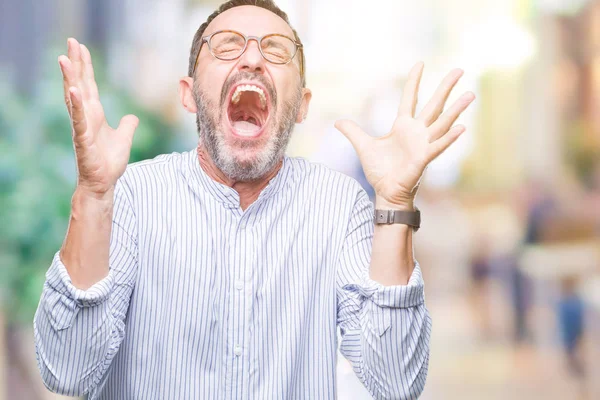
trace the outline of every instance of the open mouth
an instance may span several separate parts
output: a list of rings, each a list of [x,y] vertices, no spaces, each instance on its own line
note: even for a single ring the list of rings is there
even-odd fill
[[[265,89],[260,86],[253,84],[239,84],[233,88],[230,93],[227,114],[233,133],[239,136],[246,137],[258,137],[263,131],[269,117],[269,100]]]

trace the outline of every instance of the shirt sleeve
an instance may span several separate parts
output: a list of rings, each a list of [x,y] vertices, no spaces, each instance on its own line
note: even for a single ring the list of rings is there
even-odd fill
[[[40,301],[34,319],[34,330],[37,359],[42,378],[47,388],[62,395],[77,396],[84,395],[100,384],[123,339],[125,330],[125,319],[137,272],[138,259],[136,218],[131,203],[131,194],[120,180],[115,190],[112,227],[111,231],[108,276],[86,290],[77,289],[72,283],[69,275],[57,252],[47,273]]]
[[[419,264],[415,261],[415,266],[407,285],[384,286],[370,279],[369,272],[374,225],[373,218],[374,212],[372,203],[362,189],[354,206],[343,247],[337,274],[338,322],[342,335],[341,352],[351,363],[355,372],[372,396],[377,399],[416,399],[423,392],[428,369],[431,320],[424,301],[424,285]]]

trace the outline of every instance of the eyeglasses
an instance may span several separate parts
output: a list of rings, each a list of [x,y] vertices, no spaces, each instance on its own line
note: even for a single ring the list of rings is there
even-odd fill
[[[279,65],[284,65],[290,63],[297,53],[299,49],[302,49],[302,44],[287,36],[280,34],[269,34],[261,37],[251,36],[247,36],[241,33],[230,30],[220,30],[202,38],[200,50],[205,41],[207,44],[210,52],[216,59],[227,61],[231,61],[241,57],[248,47],[248,41],[253,39],[257,41],[260,52],[264,59],[271,63]],[[198,62],[200,52],[199,50],[192,73],[192,77],[194,75]],[[300,74],[303,74],[301,62]]]

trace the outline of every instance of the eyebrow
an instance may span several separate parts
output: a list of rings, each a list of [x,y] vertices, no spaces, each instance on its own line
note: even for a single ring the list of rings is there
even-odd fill
[[[224,40],[220,43],[223,44],[227,44],[233,42],[238,42],[242,40],[240,39],[244,39],[243,38],[236,35],[232,35],[228,37],[227,40]]]
[[[280,43],[276,41],[271,38],[267,38],[267,40],[265,40],[267,46],[271,46],[284,50],[286,50],[285,46],[281,45]]]

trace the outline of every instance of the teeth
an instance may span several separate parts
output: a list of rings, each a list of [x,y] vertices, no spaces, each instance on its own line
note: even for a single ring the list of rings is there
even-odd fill
[[[236,89],[231,99],[231,103],[236,104],[239,102],[242,92],[248,91],[252,91],[258,93],[259,95],[261,105],[261,109],[265,110],[266,106],[266,97],[262,89],[254,85],[239,85]]]

